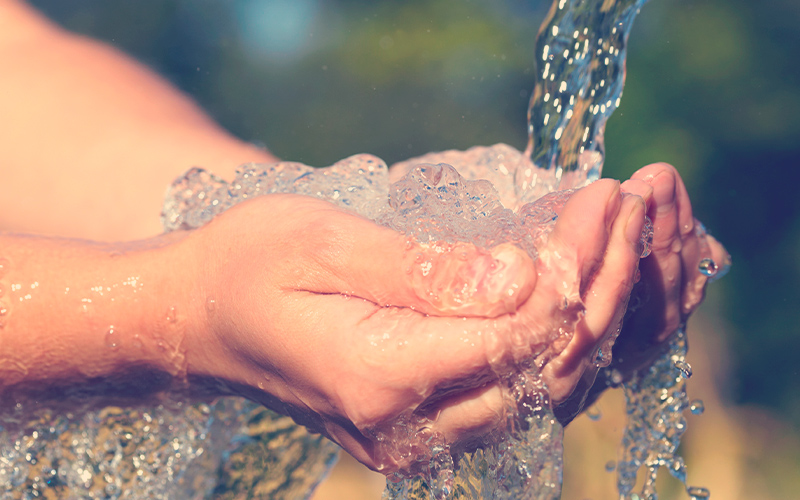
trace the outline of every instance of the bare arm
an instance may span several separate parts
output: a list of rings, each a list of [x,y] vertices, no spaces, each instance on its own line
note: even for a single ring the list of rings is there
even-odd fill
[[[12,402],[38,400],[43,403],[71,399],[70,390],[97,391],[97,396],[118,397],[127,391],[113,388],[121,384],[138,391],[125,396],[136,398],[168,389],[173,381],[184,381],[187,367],[185,339],[188,319],[194,316],[187,302],[187,280],[180,273],[193,267],[189,252],[182,252],[179,263],[173,248],[186,234],[174,233],[136,244],[102,244],[86,241],[0,233],[0,397],[0,408],[13,409]]]
[[[160,233],[158,217],[164,192],[173,179],[192,166],[202,166],[230,179],[237,164],[253,161],[274,161],[272,154],[236,139],[216,125],[195,103],[150,71],[114,49],[103,44],[62,31],[27,6],[14,0],[0,0],[0,61],[4,62],[0,82],[0,155],[0,229],[107,240],[135,239]]]

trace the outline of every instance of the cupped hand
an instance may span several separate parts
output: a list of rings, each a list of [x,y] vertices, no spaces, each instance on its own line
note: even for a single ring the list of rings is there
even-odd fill
[[[416,416],[428,420],[430,429],[456,447],[503,424],[506,405],[498,380],[509,371],[538,357],[555,402],[570,395],[600,342],[614,330],[623,313],[638,259],[637,246],[646,207],[638,196],[623,197],[616,181],[601,181],[576,193],[566,204],[536,263],[521,250],[507,243],[486,251],[465,243],[422,246],[404,236],[326,202],[296,195],[267,195],[236,206],[181,241],[205,263],[194,292],[198,319],[185,343],[189,375],[217,379],[236,392],[260,402],[333,439],[368,467],[388,472],[404,467],[379,441],[380,430],[403,417]]]
[[[607,387],[617,385],[630,377],[638,370],[649,365],[661,351],[670,335],[683,325],[703,300],[706,285],[710,280],[724,275],[731,263],[730,256],[716,239],[706,233],[704,228],[693,216],[691,205],[684,183],[675,168],[667,164],[657,163],[642,168],[622,185],[622,191],[643,197],[648,203],[648,214],[653,224],[653,238],[650,255],[642,260],[640,266],[641,278],[634,287],[619,337],[614,346],[612,363],[596,382],[593,375],[580,381],[579,388],[590,388],[588,393],[576,392],[580,397],[574,397],[557,412],[562,422],[567,422],[581,410],[587,396],[592,401]],[[701,260],[704,264],[705,272],[701,271]]]
[[[614,352],[614,368],[624,376],[648,364],[659,351],[659,346],[686,321],[703,300],[706,285],[711,279],[721,277],[730,266],[731,260],[724,247],[706,231],[694,217],[689,197],[682,179],[675,168],[665,163],[657,163],[642,168],[622,185],[622,190],[651,198],[648,214],[652,221],[654,231],[651,255],[641,262],[641,280],[635,286],[619,340]],[[701,261],[705,261],[705,274],[701,269]]]

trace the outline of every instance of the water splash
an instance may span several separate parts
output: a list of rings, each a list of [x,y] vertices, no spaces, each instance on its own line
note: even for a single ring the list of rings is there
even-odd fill
[[[619,105],[624,84],[627,39],[635,17],[646,0],[555,0],[540,28],[536,43],[537,79],[530,102],[528,114],[529,141],[526,151],[536,168],[517,171],[516,188],[523,204],[555,190],[582,187],[600,178],[604,157],[604,130],[607,119]]]
[[[11,414],[4,415],[0,434],[3,440],[0,451],[0,497],[11,500],[31,500],[37,498],[133,499],[144,498],[203,498],[214,492],[216,498],[233,498],[236,492],[260,493],[265,497],[289,500],[306,497],[328,469],[336,455],[336,447],[319,436],[309,434],[286,417],[280,416],[241,399],[224,398],[211,405],[177,403],[136,408],[107,407],[101,410],[60,413],[51,409],[29,410],[19,403]]]
[[[690,405],[686,392],[686,375],[678,366],[684,365],[687,348],[685,328],[681,327],[670,338],[664,354],[652,365],[635,373],[629,381],[623,383],[628,420],[623,436],[618,463],[618,488],[621,499],[632,499],[635,495],[643,500],[657,500],[655,485],[658,469],[664,467],[676,478],[686,485],[686,469],[683,459],[676,453],[687,423],[682,412]],[[645,482],[640,493],[633,493],[637,472],[642,467],[646,468]]]

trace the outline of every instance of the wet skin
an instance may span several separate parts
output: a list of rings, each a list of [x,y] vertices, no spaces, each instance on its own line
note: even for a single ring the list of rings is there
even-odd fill
[[[600,391],[590,359],[599,343],[617,329],[631,292],[642,304],[626,318],[618,343],[618,368],[625,374],[648,361],[659,344],[699,304],[706,279],[697,274],[698,261],[706,255],[723,264],[727,255],[717,242],[695,235],[688,198],[674,169],[661,165],[645,167],[621,188],[639,197],[622,197],[614,181],[601,181],[579,192],[566,205],[540,259],[534,264],[518,250],[504,246],[488,252],[465,246],[438,251],[409,245],[404,237],[326,203],[302,197],[271,196],[239,205],[200,230],[158,237],[157,211],[166,184],[192,165],[202,165],[227,178],[237,163],[276,159],[225,133],[186,97],[147,70],[109,47],[62,32],[19,2],[0,1],[0,55],[5,62],[0,99],[9,128],[4,134],[1,227],[18,231],[107,240],[148,238],[136,244],[103,244],[0,233],[7,304],[13,304],[3,319],[0,397],[30,383],[46,386],[86,384],[141,370],[166,375],[165,387],[215,379],[225,384],[203,386],[206,394],[238,393],[254,399],[330,436],[366,465],[388,471],[403,464],[385,463],[376,454],[370,430],[411,410],[431,416],[433,427],[458,449],[499,424],[504,412],[497,377],[536,355],[553,397],[567,420]],[[641,284],[633,287],[637,254],[631,235],[640,229],[645,209],[655,223],[654,253],[641,263]],[[586,314],[567,316],[575,331],[571,340],[551,343],[553,329],[565,321],[564,296],[570,304],[584,303]],[[141,344],[140,350],[107,346],[108,325],[116,327],[121,347]],[[431,278],[417,266],[417,253],[432,259]],[[50,191],[28,189],[42,178],[48,178]],[[93,297],[90,315],[83,310],[85,297]],[[172,306],[178,313],[177,322],[167,319]],[[445,293],[453,285],[467,294]]]
[[[498,425],[504,413],[498,378],[538,356],[547,363],[543,374],[556,403],[568,398],[582,376],[599,342],[615,330],[624,312],[638,260],[638,243],[647,206],[639,196],[623,196],[617,181],[603,180],[577,192],[565,205],[553,232],[535,264],[521,251],[505,245],[488,252],[462,245],[436,254],[427,277],[408,267],[410,255],[431,253],[402,236],[322,201],[290,195],[268,196],[237,206],[181,241],[207,267],[198,289],[212,294],[216,307],[201,325],[189,329],[203,338],[187,337],[189,373],[223,379],[247,390],[248,396],[289,413],[299,421],[326,434],[368,466],[388,472],[404,464],[384,463],[376,456],[371,430],[407,412],[422,411],[433,419],[430,427],[455,446]],[[437,284],[464,282],[476,285],[468,304],[460,303],[452,289]],[[571,340],[542,353],[564,323],[576,330]],[[268,232],[257,225],[264,213],[270,213]],[[431,286],[438,291],[436,300],[430,300]],[[562,310],[566,296],[571,305],[567,311]]]

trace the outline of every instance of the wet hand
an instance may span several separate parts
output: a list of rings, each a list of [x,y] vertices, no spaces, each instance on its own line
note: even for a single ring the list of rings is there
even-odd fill
[[[703,299],[706,285],[710,280],[724,275],[731,263],[730,256],[716,239],[706,233],[701,224],[693,217],[691,205],[684,183],[675,168],[666,164],[660,163],[643,167],[621,186],[623,191],[640,196],[648,202],[648,215],[653,223],[654,233],[651,254],[640,262],[641,279],[634,287],[627,313],[624,319],[621,333],[614,346],[612,363],[591,389],[590,399],[595,399],[608,385],[617,385],[628,378],[637,370],[649,365],[660,351],[663,344],[675,330],[685,323]],[[578,406],[572,401],[570,413],[562,412],[561,419],[567,421],[578,412],[583,403]],[[592,386],[593,378],[581,382],[582,387]]]
[[[401,466],[380,450],[375,430],[401,416],[416,415],[430,420],[430,428],[456,446],[501,424],[505,411],[504,396],[497,383],[499,376],[536,357],[547,362],[545,374],[557,400],[571,393],[598,342],[610,333],[631,285],[636,263],[635,244],[625,234],[632,218],[632,234],[640,232],[645,207],[639,198],[621,198],[617,183],[605,180],[577,193],[564,207],[555,228],[535,265],[524,252],[508,244],[485,251],[468,244],[422,246],[356,215],[319,200],[291,195],[266,196],[238,205],[183,240],[205,264],[194,297],[198,320],[186,342],[189,375],[219,379],[234,391],[294,417],[296,421],[327,435],[368,466],[388,472]],[[574,338],[549,350],[561,325],[578,324]],[[586,314],[582,315],[581,301],[586,302]],[[620,258],[604,258],[609,251]]]
[[[667,164],[659,163],[643,167],[622,185],[625,191],[647,196],[652,200],[648,213],[653,223],[654,233],[651,255],[641,262],[641,280],[635,287],[619,341],[614,353],[615,365],[624,375],[647,364],[658,351],[658,347],[681,325],[683,325],[703,300],[706,286],[710,279],[722,277],[730,266],[730,256],[719,242],[711,236],[693,216],[691,203],[683,181],[675,168]]]

